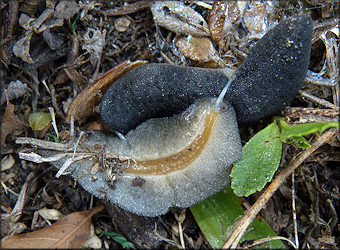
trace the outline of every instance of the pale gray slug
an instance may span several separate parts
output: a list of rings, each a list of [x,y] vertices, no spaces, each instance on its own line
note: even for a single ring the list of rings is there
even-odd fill
[[[232,164],[241,157],[242,147],[235,112],[230,104],[222,103],[216,109],[216,98],[214,99],[203,99],[196,102],[180,114],[169,117],[149,119],[127,133],[124,140],[120,139],[114,135],[106,135],[99,131],[91,131],[90,137],[86,138],[86,143],[91,146],[104,145],[107,149],[105,163],[100,170],[95,172],[90,170],[94,159],[81,162],[74,163],[67,169],[84,189],[98,198],[107,200],[130,212],[145,216],[157,216],[165,213],[172,207],[180,207],[185,208],[193,205],[205,199],[219,191],[230,182],[229,174]],[[64,165],[65,159],[51,163],[59,169]],[[116,155],[110,158],[110,154]]]

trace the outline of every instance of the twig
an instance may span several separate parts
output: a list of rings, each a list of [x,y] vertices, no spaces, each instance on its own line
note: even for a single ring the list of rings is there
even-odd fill
[[[318,148],[322,145],[330,140],[336,134],[338,129],[332,128],[327,131],[319,138],[313,143],[311,147],[301,152],[301,153],[298,157],[294,157],[293,159],[283,171],[279,174],[276,177],[268,187],[247,212],[242,218],[234,229],[227,241],[223,244],[222,248],[236,248],[249,225],[250,225],[256,216],[261,210],[263,207],[276,191],[284,182],[291,173],[309,156]]]
[[[99,54],[99,58],[97,63],[95,71],[93,75],[92,82],[95,82],[98,78],[99,71],[102,59],[103,49],[101,49]],[[104,29],[102,33],[104,38],[103,37],[104,41],[106,37],[106,30]],[[102,22],[102,17],[100,17],[101,19]]]
[[[245,248],[251,248],[257,245],[263,244],[270,241],[277,240],[284,240],[288,242],[296,249],[297,249],[296,245],[292,241],[287,238],[280,236],[276,236],[274,237],[269,237],[253,241],[252,244],[246,245]]]
[[[320,98],[313,95],[309,94],[302,90],[300,90],[299,93],[300,95],[313,102],[326,107],[329,108],[336,109],[334,110],[339,110],[339,107],[335,105],[330,102]]]
[[[49,141],[42,140],[33,138],[25,137],[19,137],[14,141],[18,144],[29,144],[33,146],[37,146],[42,148],[45,149],[55,150],[62,151],[67,151],[71,150],[71,146],[67,144],[57,143]]]
[[[47,85],[46,81],[44,80],[40,81],[42,82],[46,89],[49,94],[51,95],[51,92],[48,86]]]
[[[50,157],[43,157],[33,152],[27,153],[19,152],[19,158],[25,160],[31,161],[37,163],[49,162],[56,161],[64,157],[65,155],[64,153],[60,154],[56,154]]]
[[[51,115],[52,121],[52,125],[56,133],[57,138],[59,139],[59,135],[57,126],[55,116],[54,109],[51,107],[48,108]]]
[[[59,170],[55,176],[57,178],[59,178],[66,170],[74,161],[77,161],[85,158],[88,156],[79,156],[75,158],[70,158],[65,161],[63,165]]]
[[[185,245],[184,241],[183,232],[182,224],[185,218],[185,209],[183,209],[180,215],[175,214],[175,217],[178,222],[178,229],[179,233],[178,231],[180,238],[180,242],[183,249],[185,249]]]
[[[158,233],[157,230],[157,224],[155,221],[155,226],[154,233],[158,238],[158,240],[164,241],[171,244],[176,247],[180,249],[182,246],[178,244],[178,243],[173,240],[166,238]]]
[[[8,194],[8,192],[6,191],[8,191],[13,194],[17,196],[19,196],[19,194],[18,194],[9,188],[7,186],[4,182],[0,180],[0,182],[3,187],[6,194]]]
[[[299,242],[297,228],[297,218],[296,213],[295,196],[295,171],[293,171],[291,176],[292,180],[292,201],[293,219],[294,228],[295,242],[295,249],[298,249],[299,247]]]
[[[77,148],[79,144],[79,140],[80,142],[82,135],[83,137],[84,131],[81,131],[78,139],[74,148],[73,155],[72,154],[72,158],[74,161],[74,157],[76,153]]]
[[[74,116],[71,116],[70,121],[70,138],[73,138],[75,136],[74,123]]]
[[[19,196],[15,205],[10,215],[14,217],[20,216],[25,203],[26,197],[26,195],[29,185],[36,176],[32,171],[27,177],[25,182],[21,189]]]
[[[58,104],[55,92],[55,89],[53,84],[50,84],[51,93],[50,93],[52,104],[58,116],[64,120],[65,122],[65,116],[59,107]]]
[[[326,201],[330,208],[331,212],[331,222],[330,220],[329,225],[331,233],[332,234],[333,234],[333,230],[337,224],[338,222],[338,218],[336,210],[333,204],[331,199],[327,199]]]
[[[337,83],[337,82],[329,78],[325,78],[318,76],[315,75],[317,74],[311,71],[308,71],[304,80],[305,84],[311,84],[321,86],[330,87],[334,87]]]
[[[197,5],[210,10],[212,9],[212,5],[207,4],[202,1],[195,1],[194,3]]]

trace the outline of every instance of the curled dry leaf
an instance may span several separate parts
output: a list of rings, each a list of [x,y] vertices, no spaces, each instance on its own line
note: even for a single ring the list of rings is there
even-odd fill
[[[21,129],[24,127],[24,123],[14,114],[15,105],[8,103],[8,104],[5,111],[2,122],[1,123],[1,148],[5,143],[7,135],[8,135],[14,131],[15,130]]]
[[[8,100],[10,101],[17,98],[24,96],[27,93],[31,91],[31,90],[27,85],[26,83],[23,83],[19,80],[15,80],[17,81],[11,81],[6,89]],[[6,102],[6,96],[5,92],[3,92],[1,97],[1,101],[0,103],[3,104]]]
[[[209,14],[208,20],[210,32],[212,37],[214,41],[218,43],[223,50],[227,50],[230,39],[232,34],[233,28],[233,24],[240,19],[240,12],[238,8],[238,4],[233,1],[215,1]]]
[[[79,8],[77,4],[74,0],[61,0],[55,8],[54,13],[53,11],[53,16],[45,21],[40,25],[39,24],[39,28],[35,28],[36,32],[38,34],[48,29],[61,26],[64,24],[64,20],[70,18],[75,14],[79,12]]]
[[[28,63],[33,64],[34,62],[29,53],[30,47],[30,42],[34,32],[39,34],[50,28],[62,26],[64,23],[64,19],[70,18],[80,10],[77,4],[74,0],[61,0],[58,4],[54,10],[50,8],[46,8],[43,12],[37,19],[31,18],[26,14],[22,14],[19,19],[20,26],[27,30],[24,36],[14,44],[13,49],[13,53],[24,61]]]
[[[87,240],[82,244],[81,248],[90,249],[101,249],[102,247],[102,242],[100,238],[95,234],[95,229],[92,223],[90,229],[90,234]]]
[[[15,163],[15,161],[14,157],[10,154],[5,156],[4,157],[1,161],[1,171],[4,171],[9,169],[13,167]]]
[[[115,29],[119,32],[125,32],[128,28],[130,26],[131,22],[128,18],[124,17],[123,17],[116,19],[114,25],[115,25]]]
[[[48,29],[43,32],[43,38],[50,48],[51,50],[55,50],[59,48],[62,44],[63,43],[63,39],[59,36],[56,34],[51,32],[50,29]]]
[[[151,7],[152,15],[153,13],[154,20],[157,24],[165,28],[178,34],[186,35],[199,36],[210,36],[208,25],[202,16],[197,12],[190,7],[176,1],[156,1]]]
[[[43,208],[38,210],[39,215],[45,219],[50,220],[59,220],[63,218],[64,216],[61,212],[55,209],[49,209],[45,207]]]
[[[19,21],[19,25],[25,29],[26,30],[31,30],[33,29],[31,25],[31,23],[35,21],[35,18],[33,18],[24,13],[23,12],[20,16]]]
[[[130,70],[130,69],[138,67],[147,63],[147,61],[137,61],[135,62],[125,61],[109,71],[91,85],[84,89],[69,106],[66,118],[66,121],[69,123],[72,115],[74,117],[74,121],[82,122],[88,117],[94,114],[94,109],[97,104],[101,101],[106,91],[112,84],[115,81]]]
[[[86,33],[84,34],[83,39],[84,37],[84,42],[82,46],[82,48],[86,50],[90,55],[90,60],[91,64],[95,66],[100,58],[101,56],[102,51],[105,45],[105,40],[106,32],[105,28],[102,33],[99,29],[88,28]]]
[[[192,60],[196,61],[200,61],[212,59],[213,56],[217,53],[212,44],[209,38],[203,37],[190,37],[180,36],[176,38],[175,43],[180,52],[184,54],[184,56]]]
[[[25,35],[19,40],[14,44],[13,48],[13,52],[15,55],[16,56],[20,58],[25,62],[33,64],[34,62],[30,55],[29,50],[30,52],[30,42],[33,35],[33,31],[26,31]]]
[[[33,112],[29,117],[29,122],[30,126],[33,130],[38,131],[43,129],[50,124],[51,120],[51,116],[49,113],[39,112]]]
[[[15,235],[8,239],[0,241],[2,248],[15,248],[19,249],[28,248],[75,248],[80,248],[82,244],[86,241],[90,233],[91,217],[95,214],[103,210],[105,206],[101,205],[90,210],[79,212],[75,212],[66,216],[64,218],[48,227],[44,228],[40,230],[24,234]]]
[[[249,32],[253,34],[255,33],[259,33],[260,31],[264,31],[266,28],[265,20],[266,14],[266,2],[253,1],[253,2],[249,4],[248,8],[245,9],[243,19],[246,26]]]

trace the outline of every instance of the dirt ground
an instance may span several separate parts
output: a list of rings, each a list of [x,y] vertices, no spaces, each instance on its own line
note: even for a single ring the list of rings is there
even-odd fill
[[[68,176],[55,177],[57,170],[47,163],[39,164],[19,159],[18,152],[26,147],[15,143],[16,137],[26,137],[55,140],[56,134],[51,123],[39,120],[42,130],[35,132],[29,122],[30,113],[39,112],[49,113],[49,106],[54,108],[56,122],[61,140],[70,134],[70,126],[66,121],[68,107],[78,94],[109,70],[127,60],[133,62],[138,60],[159,63],[167,63],[189,66],[237,68],[247,55],[248,49],[264,33],[251,31],[250,23],[263,27],[261,23],[241,17],[242,32],[236,29],[230,31],[229,42],[212,41],[215,54],[202,55],[202,47],[188,53],[176,47],[176,33],[156,24],[150,11],[151,1],[66,1],[63,11],[54,16],[46,10],[57,12],[57,5],[64,1],[43,0],[11,1],[1,0],[1,112],[2,116],[1,147],[1,238],[14,234],[32,232],[48,226],[48,221],[38,216],[37,211],[43,208],[56,209],[64,215],[89,209],[98,204],[106,204],[106,209],[93,216],[92,222],[103,247],[118,248],[122,246],[101,232],[118,232],[138,248],[163,248],[182,247],[178,228],[178,214],[186,215],[182,225],[185,246],[193,248],[209,248],[209,244],[197,224],[189,209],[174,209],[165,215],[154,218],[136,216],[117,207],[99,200],[87,193]],[[314,23],[311,57],[309,69],[316,74],[296,96],[290,106],[280,113],[293,124],[333,119],[339,116],[339,86],[335,84],[338,80],[339,44],[339,2],[323,0],[272,1],[272,10],[253,9],[253,18],[265,15],[265,20],[272,18],[275,22],[304,11],[312,16]],[[337,214],[340,209],[339,176],[339,140],[337,130],[331,140],[320,147],[305,160],[295,171],[296,213],[300,248],[340,247],[340,226]],[[261,216],[266,220],[278,235],[294,240],[294,226],[291,190],[293,179],[289,178],[279,189],[261,212]],[[95,106],[93,115],[75,124],[75,129],[79,131],[96,126],[99,120],[99,105]],[[269,123],[265,120],[254,126],[240,128],[242,143],[246,142]],[[212,1],[184,1],[207,20]],[[302,150],[286,144],[284,150],[281,168]],[[250,204],[254,204],[260,192],[243,199]],[[320,138],[319,133],[305,137],[312,142]],[[236,39],[236,35],[244,33],[253,37],[246,39]],[[19,216],[10,215],[15,206],[20,211]],[[26,195],[18,203],[21,192]]]

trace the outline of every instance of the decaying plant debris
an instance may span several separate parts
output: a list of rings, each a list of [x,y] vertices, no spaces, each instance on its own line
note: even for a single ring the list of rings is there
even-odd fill
[[[1,237],[46,228],[47,221],[37,216],[35,212],[45,207],[59,210],[64,215],[89,209],[100,201],[95,199],[78,187],[76,182],[58,173],[59,179],[54,178],[57,172],[46,163],[36,163],[18,158],[18,152],[35,155],[39,135],[28,126],[29,116],[34,112],[50,113],[49,108],[53,107],[56,127],[44,132],[44,142],[41,146],[67,152],[72,160],[81,160],[82,155],[75,155],[73,150],[57,141],[72,139],[76,131],[83,131],[98,119],[97,98],[88,111],[91,117],[83,117],[84,123],[80,125],[67,115],[76,104],[71,104],[76,96],[111,69],[127,61],[163,62],[188,66],[237,68],[247,55],[249,48],[273,25],[286,17],[300,13],[305,8],[314,21],[314,29],[310,64],[304,87],[295,98],[291,106],[281,112],[288,122],[297,124],[330,120],[339,117],[339,87],[338,83],[339,67],[339,6],[336,2],[327,0],[289,1],[238,1],[237,4],[225,1],[200,1],[179,3],[184,9],[190,8],[202,17],[202,24],[171,10],[171,6],[161,7],[162,12],[155,19],[150,9],[152,1],[97,1],[73,0],[47,1],[40,0],[17,1],[1,0],[0,5],[2,26],[1,35],[1,85],[1,110],[2,114],[1,130],[2,164],[9,166],[1,172],[2,218]],[[334,131],[327,143],[322,144],[302,162],[295,171],[294,186],[289,176],[260,213],[279,235],[293,240],[297,234],[300,247],[340,247],[340,237],[338,213],[340,207],[339,180],[339,142],[338,131]],[[176,210],[157,218],[139,217],[110,205],[106,212],[94,217],[93,223],[104,247],[119,247],[120,245],[99,232],[112,231],[121,233],[137,247],[210,247],[188,209],[180,211]],[[265,126],[264,122],[254,126],[240,129],[244,143]],[[290,145],[284,149],[283,167],[301,152]],[[187,33],[178,29],[187,21],[194,33]],[[18,137],[25,137],[29,147],[14,143]],[[102,159],[103,148],[94,148],[91,152],[98,155],[98,162]],[[255,194],[246,199],[248,203],[253,204],[260,194]],[[172,14],[171,23],[163,20],[162,13]],[[292,208],[292,186],[295,192],[295,212]],[[319,141],[320,135],[316,134],[310,137],[310,141]],[[129,159],[115,157],[123,163]],[[142,180],[136,180],[136,185],[142,185]],[[42,162],[54,159],[36,159]],[[204,43],[196,42],[204,38]],[[294,233],[294,225],[299,227]]]

